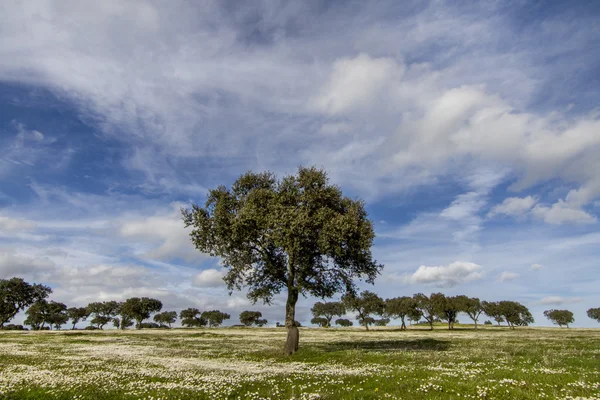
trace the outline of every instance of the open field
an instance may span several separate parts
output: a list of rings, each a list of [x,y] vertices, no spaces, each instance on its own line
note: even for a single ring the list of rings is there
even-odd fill
[[[367,332],[357,329],[301,329],[301,349],[292,357],[281,356],[281,349],[285,336],[285,329],[245,329],[223,328],[190,330],[176,329],[163,331],[19,332],[0,332],[0,397],[11,399],[288,399],[571,399],[600,399],[600,330],[524,328],[513,331],[497,328],[488,328],[477,331],[467,329],[450,332],[440,328],[432,332],[423,330],[396,331],[390,328]]]

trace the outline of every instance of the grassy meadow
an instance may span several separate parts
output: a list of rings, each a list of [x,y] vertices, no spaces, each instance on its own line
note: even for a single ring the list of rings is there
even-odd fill
[[[600,329],[520,328],[514,331],[505,328],[459,329],[451,332],[439,327],[434,332],[414,328],[404,332],[391,328],[381,328],[367,332],[358,328],[346,329],[323,329],[301,328],[300,352],[288,358],[281,354],[286,331],[280,328],[253,328],[187,329],[127,331],[0,332],[0,398],[13,399],[361,399],[600,399]]]

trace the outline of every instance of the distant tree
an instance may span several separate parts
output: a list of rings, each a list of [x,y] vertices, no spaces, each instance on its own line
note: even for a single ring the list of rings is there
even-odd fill
[[[153,322],[142,322],[139,326],[141,327],[137,329],[157,329],[163,327],[167,328],[164,326],[162,326],[157,323]]]
[[[243,311],[239,317],[240,322],[246,326],[256,325],[258,326],[262,326],[266,325],[268,321],[266,319],[262,319],[262,313],[258,311]]]
[[[27,318],[24,320],[24,324],[30,326],[32,330],[39,330],[44,328],[46,322],[48,311],[48,303],[45,298],[34,303],[29,307],[25,313]]]
[[[382,318],[374,321],[374,325],[377,326],[386,326],[389,324],[390,320],[389,318]]]
[[[369,331],[369,325],[375,324],[375,319],[370,316],[373,315],[383,315],[385,311],[385,302],[376,294],[369,291],[363,291],[360,295],[356,295],[350,292],[343,296],[342,301],[346,308],[349,310],[357,312],[356,318],[362,326],[363,325]]]
[[[119,325],[115,327],[122,330],[135,326],[135,322],[132,318],[127,315],[122,315],[119,324]],[[119,318],[114,318],[117,319]]]
[[[121,315],[126,316],[136,321],[136,328],[141,330],[141,325],[144,320],[150,318],[152,313],[159,312],[162,308],[162,302],[156,299],[145,297],[134,297],[126,300],[121,307]]]
[[[409,314],[407,314],[406,318],[412,326],[413,323],[418,323],[423,316],[422,312],[419,308],[416,308],[412,309]],[[415,299],[415,308],[416,306],[417,304]]]
[[[460,310],[465,313],[473,320],[475,329],[479,328],[478,327],[478,320],[480,316],[483,311],[483,307],[481,302],[479,298],[470,298],[464,295],[455,296],[458,303]]]
[[[406,296],[398,297],[385,300],[385,312],[389,317],[396,318],[401,320],[401,331],[406,329],[405,319],[411,315],[416,316],[414,315],[417,311],[417,304],[414,298]],[[420,319],[420,315],[417,319]]]
[[[230,315],[226,313],[216,310],[208,311],[202,312],[201,317],[207,321],[210,327],[217,327],[221,325],[224,321],[230,319]]]
[[[318,302],[314,304],[311,310],[313,317],[317,318],[320,317],[324,318],[326,320],[326,324],[320,326],[327,327],[331,327],[331,321],[335,315],[340,317],[346,313],[346,310],[344,304],[340,302]]]
[[[310,323],[314,325],[317,325],[321,327],[328,327],[328,321],[326,318],[322,317],[315,317],[311,319]]]
[[[154,318],[154,321],[162,325],[167,325],[170,327],[176,321],[177,317],[177,313],[174,311],[165,311],[154,315],[153,320]]]
[[[363,202],[343,196],[339,187],[330,184],[326,173],[320,169],[300,167],[296,175],[289,175],[279,180],[271,173],[246,173],[235,181],[230,190],[223,186],[209,192],[205,208],[192,204],[192,210],[183,210],[183,217],[186,227],[192,226],[191,239],[199,251],[219,257],[228,271],[224,279],[230,290],[239,290],[244,286],[249,287],[248,298],[254,302],[261,300],[268,304],[278,293],[287,292],[285,322],[288,332],[284,353],[290,355],[298,350],[299,332],[295,323],[296,304],[300,295],[310,295],[321,298],[329,298],[337,293],[354,291],[354,278],[364,279],[372,283],[382,267],[373,260],[370,249],[375,236],[372,224],[368,219]]]
[[[63,303],[52,301],[48,304],[49,306],[49,313],[47,322],[57,330],[60,330],[62,326],[68,322],[69,318],[67,311],[67,306]]]
[[[85,321],[89,315],[87,307],[71,307],[67,309],[67,314],[72,323],[72,330],[74,330],[76,326],[77,323],[81,321]]]
[[[432,331],[433,329],[433,324],[436,317],[436,306],[429,297],[422,293],[418,293],[413,296],[416,303],[416,308],[418,309],[422,316],[429,324]]]
[[[87,307],[88,314],[94,316],[90,322],[94,325],[99,329],[103,329],[104,326],[110,322],[120,313],[121,303],[114,301],[106,301],[104,302],[94,302],[90,303]]]
[[[487,320],[484,322],[484,325],[493,325],[493,323],[491,321]]]
[[[181,320],[182,325],[190,328],[195,327],[202,327],[206,326],[207,322],[201,315],[201,311],[196,308],[189,308],[181,311],[179,316]]]
[[[501,322],[504,322],[503,314],[499,302],[492,302],[482,301],[481,303],[483,311],[487,316],[495,320],[499,327]]]
[[[548,310],[544,311],[544,316],[552,322],[560,326],[561,328],[564,324],[568,329],[570,324],[574,322],[574,317],[572,312],[568,310],[557,310],[551,309],[553,310]]]
[[[16,277],[9,279],[0,279],[0,328],[14,318],[17,313],[37,302],[47,298],[52,291],[50,287],[39,284],[30,284],[21,278]]]
[[[589,318],[596,320],[598,322],[600,322],[600,308],[591,308],[587,310],[587,314]]]
[[[457,297],[448,297],[441,293],[434,293],[430,295],[430,299],[433,304],[435,311],[436,315],[442,320],[447,321],[449,330],[454,330],[454,325],[457,321],[457,316],[461,309],[462,308],[461,299]]]
[[[65,304],[53,301],[49,302],[43,299],[30,306],[26,313],[27,317],[24,323],[30,326],[35,330],[39,330],[44,329],[45,325],[46,324],[58,330],[68,321],[67,308]]]
[[[353,322],[347,319],[341,318],[335,321],[336,324],[343,327],[348,327],[353,326]]]
[[[517,302],[511,301],[500,301],[499,304],[500,309],[505,320],[508,324],[510,328],[515,329],[515,326],[526,326],[534,322],[534,319],[527,307]]]

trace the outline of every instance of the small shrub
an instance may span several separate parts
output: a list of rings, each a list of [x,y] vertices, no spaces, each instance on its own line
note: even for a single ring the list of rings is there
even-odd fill
[[[86,330],[97,330],[99,329],[95,326],[89,325],[91,326],[87,326],[83,329]]]
[[[22,325],[9,324],[0,329],[7,330],[15,330],[24,331],[29,330]]]

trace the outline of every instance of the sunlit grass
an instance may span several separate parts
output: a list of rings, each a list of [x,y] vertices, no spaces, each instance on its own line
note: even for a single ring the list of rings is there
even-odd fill
[[[439,327],[432,332],[422,329],[410,329],[404,332],[391,328],[366,332],[359,329],[301,329],[301,351],[292,357],[283,356],[281,350],[285,336],[285,329],[214,329],[154,331],[28,332],[0,332],[0,397],[12,399],[263,399],[464,399],[600,399],[600,330],[522,328],[514,331],[500,328],[445,330]]]

